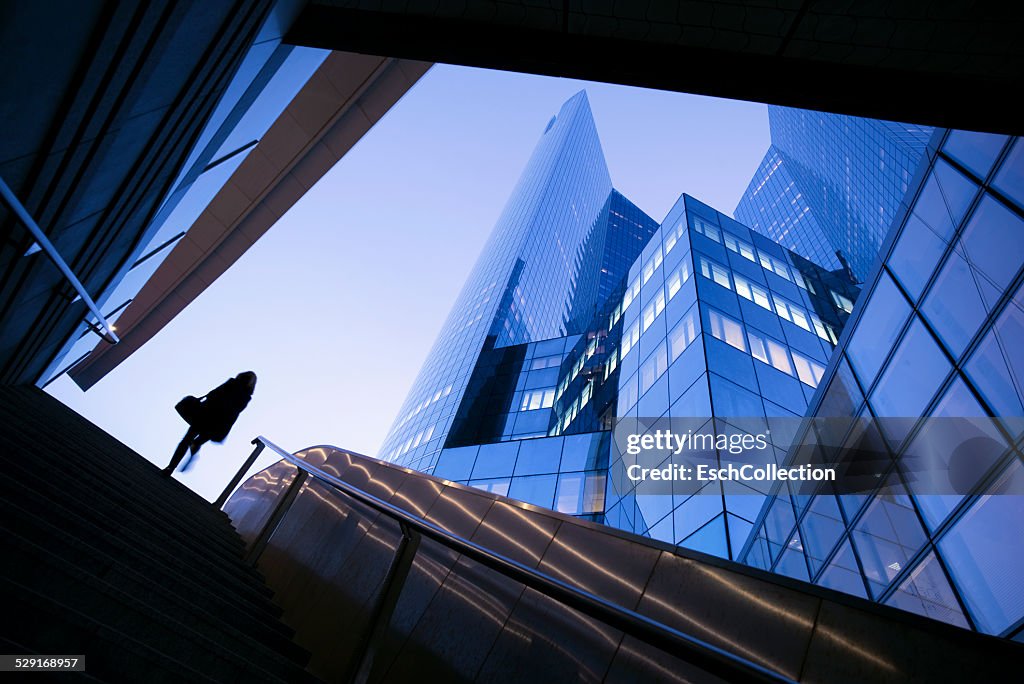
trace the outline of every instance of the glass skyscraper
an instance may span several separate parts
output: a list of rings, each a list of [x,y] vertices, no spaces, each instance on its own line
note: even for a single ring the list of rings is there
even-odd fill
[[[823,267],[834,269],[847,265],[858,280],[865,280],[919,164],[932,129],[928,127],[788,108],[769,106],[769,122],[772,144],[735,210],[736,219]]]
[[[777,485],[772,499],[758,515],[757,528],[739,557],[749,564],[983,632],[1024,640],[1024,585],[1019,574],[1024,566],[1024,472],[1020,449],[1024,411],[1024,272],[1024,141],[993,135],[940,131],[935,134],[916,185],[893,229],[822,381],[823,390],[810,405],[812,417],[851,418],[849,442],[869,440],[882,455],[873,490],[852,494],[827,487],[808,496]],[[955,467],[949,447],[917,417],[986,417],[983,446],[970,450],[967,469]],[[960,480],[957,487],[938,488],[915,472],[913,458],[924,451],[940,459],[942,477]],[[857,435],[857,430],[879,430],[874,421],[891,417],[916,417],[897,434]],[[813,448],[819,439],[809,427],[798,445]]]
[[[592,317],[611,288],[617,274],[625,271],[657,225],[613,189],[585,91],[569,99],[549,122],[448,317],[379,453],[383,459],[428,472],[433,468],[464,402],[470,382],[483,352],[491,358],[507,347],[564,335]]]
[[[863,290],[842,263],[819,264],[687,195],[682,195],[659,226],[612,187],[584,94],[572,98],[549,125],[388,438],[382,456],[437,476],[988,633],[1022,638],[1024,600],[1016,570],[1024,560],[1024,545],[1017,531],[1024,516],[1024,471],[1018,450],[1024,433],[1007,420],[995,432],[1000,449],[990,453],[966,492],[937,494],[904,474],[914,461],[890,442],[870,485],[853,491],[791,489],[784,484],[715,481],[690,489],[648,490],[619,476],[625,460],[616,445],[618,425],[695,420],[723,430],[746,430],[751,423],[792,426],[773,435],[756,466],[792,465],[807,439],[806,419],[960,416],[1024,417],[1024,291],[1023,146],[1012,139],[960,132],[936,132],[894,224]],[[948,447],[932,437],[929,449],[941,460]],[[721,468],[731,457],[720,450],[713,457]],[[913,426],[904,436],[909,444],[921,430]]]

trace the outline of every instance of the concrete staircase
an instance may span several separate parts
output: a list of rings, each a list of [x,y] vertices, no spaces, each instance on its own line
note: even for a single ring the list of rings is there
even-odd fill
[[[259,573],[243,561],[244,545],[226,515],[175,481],[162,477],[159,469],[83,418],[35,387],[0,387],[0,522],[4,543],[0,596],[4,610],[0,646],[5,654],[85,655],[86,680],[147,682],[319,682],[304,670],[310,654],[292,642],[293,632],[279,621],[281,613]]]

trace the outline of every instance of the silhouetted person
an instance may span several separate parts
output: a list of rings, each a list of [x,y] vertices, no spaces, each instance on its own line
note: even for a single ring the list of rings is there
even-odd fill
[[[256,374],[250,371],[239,374],[211,391],[201,400],[197,400],[193,397],[186,397],[176,408],[190,426],[184,437],[177,447],[168,466],[162,470],[165,475],[170,475],[178,466],[188,450],[194,456],[207,441],[223,442],[241,412],[249,403],[256,384]],[[181,470],[187,470],[192,462],[191,458]]]

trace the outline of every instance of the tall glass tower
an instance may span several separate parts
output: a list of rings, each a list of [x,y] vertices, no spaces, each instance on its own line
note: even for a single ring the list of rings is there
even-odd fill
[[[568,100],[550,120],[437,338],[379,453],[384,459],[429,472],[447,440],[482,352],[564,335],[581,321],[588,321],[606,296],[617,273],[624,273],[657,225],[613,189],[587,97],[583,90]]]
[[[757,516],[756,530],[738,556],[749,564],[986,633],[1024,640],[1024,535],[1024,467],[1020,448],[1024,430],[1024,203],[1024,140],[958,131],[937,131],[901,216],[897,220],[821,382],[822,387],[809,408],[809,416],[837,421],[841,429],[828,444],[868,443],[880,455],[870,473],[876,484],[854,494],[829,486],[796,495],[779,485]],[[949,419],[970,419],[978,435],[958,463],[947,430]],[[822,442],[809,426],[790,454],[790,459]],[[925,454],[939,465],[932,477],[924,477],[916,464]],[[887,426],[897,418],[895,435]]]
[[[842,267],[844,260],[858,281],[866,278],[919,164],[932,129],[928,127],[773,106],[768,107],[772,144],[735,210],[736,219],[812,261],[830,269]]]

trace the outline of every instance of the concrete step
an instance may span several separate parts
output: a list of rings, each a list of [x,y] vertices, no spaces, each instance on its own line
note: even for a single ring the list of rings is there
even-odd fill
[[[300,662],[306,653],[292,643],[293,632],[279,621],[274,613],[267,611],[268,603],[253,604],[245,601],[231,600],[202,581],[201,573],[196,577],[180,573],[174,574],[165,572],[157,566],[128,562],[122,557],[113,556],[45,520],[40,519],[6,502],[0,502],[1,520],[0,526],[10,534],[30,540],[70,563],[77,563],[95,575],[133,593],[155,591],[161,594],[162,599],[206,613],[268,646]],[[11,562],[19,562],[18,556],[13,556]]]
[[[5,503],[18,507],[24,514],[55,521],[70,534],[93,543],[115,557],[125,557],[149,569],[155,566],[162,572],[192,576],[200,573],[205,583],[234,600],[256,604],[269,602],[272,592],[250,574],[242,561],[238,560],[233,568],[220,563],[214,563],[205,555],[181,548],[158,536],[149,536],[118,525],[118,520],[81,506],[71,509],[66,506],[68,502],[42,495],[34,489],[35,481],[17,472],[18,482],[8,478],[0,479],[0,493]]]
[[[187,652],[191,661],[203,670],[224,662],[253,675],[268,673],[285,681],[294,681],[301,676],[308,654],[293,645],[287,657],[205,613],[168,599],[155,585],[125,585],[93,574],[87,564],[67,561],[33,541],[13,533],[6,540],[20,561],[10,564],[5,573],[9,581],[38,590],[43,589],[51,599],[69,608],[80,611],[123,633],[147,636],[146,643],[160,644],[159,650],[166,653]]]
[[[28,445],[25,435],[0,435],[0,459],[6,467],[32,475],[40,481],[36,489],[64,499],[71,505],[82,497],[88,500],[90,505],[124,517],[125,522],[145,531],[152,529],[182,544],[200,549],[214,549],[226,559],[237,559],[243,557],[244,545],[232,528],[225,523],[191,514],[176,503],[175,497],[146,496],[146,491],[154,487],[144,487],[139,482],[119,484],[108,479],[104,472],[93,469],[82,469],[73,463],[63,463],[58,469],[23,457],[30,449],[58,448],[37,440]]]
[[[47,408],[31,407],[30,416],[17,418],[16,414],[25,412],[24,408],[15,408],[14,415],[7,414],[9,420],[17,420],[19,441],[24,447],[19,456],[48,471],[59,470],[68,471],[80,476],[90,476],[109,483],[115,490],[124,491],[126,497],[139,492],[157,500],[173,501],[183,513],[194,514],[199,520],[228,525],[214,527],[227,544],[241,544],[229,526],[231,521],[222,513],[176,481],[153,490],[138,486],[142,483],[154,483],[164,477],[158,468],[132,452],[104,432],[93,439],[83,439],[77,429],[66,415],[50,416]],[[51,448],[59,448],[62,457],[56,463],[46,458]],[[0,401],[0,418],[4,417],[4,410],[11,411],[10,405]],[[55,399],[44,397],[44,399],[56,403]],[[116,455],[121,450],[126,454]]]

